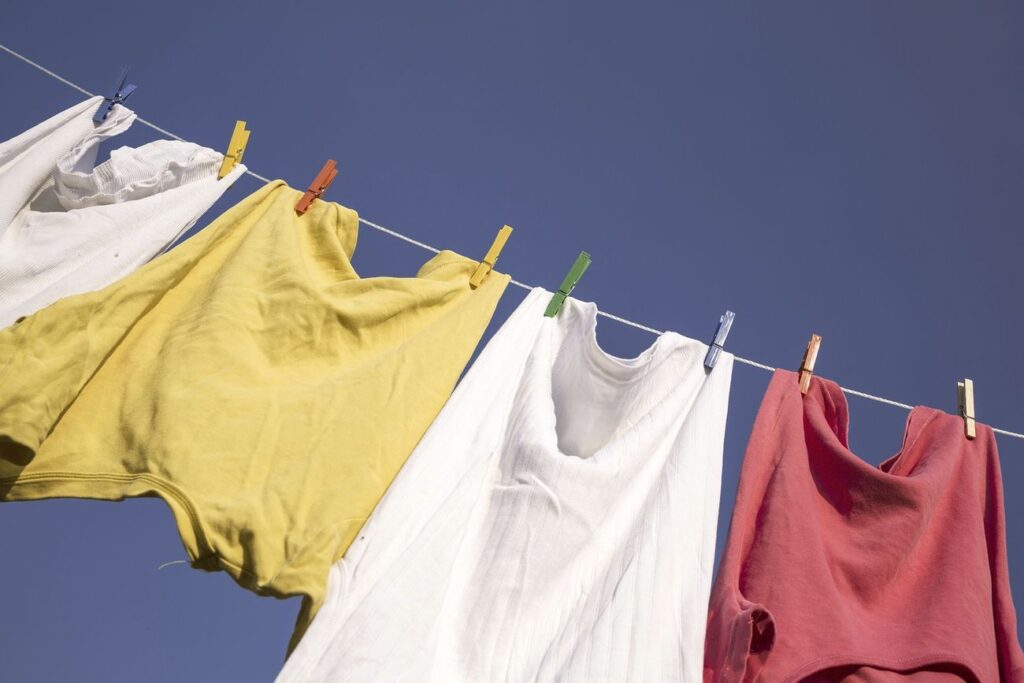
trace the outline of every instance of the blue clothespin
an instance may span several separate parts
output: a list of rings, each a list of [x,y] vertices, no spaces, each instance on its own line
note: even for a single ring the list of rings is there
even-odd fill
[[[715,334],[704,361],[704,365],[708,370],[713,369],[723,348],[736,314],[728,310],[720,318]]]
[[[115,84],[110,95],[104,97],[104,100],[93,116],[94,123],[101,123],[106,119],[115,104],[122,104],[138,87],[133,84],[126,84],[129,68],[124,66],[119,80]]]

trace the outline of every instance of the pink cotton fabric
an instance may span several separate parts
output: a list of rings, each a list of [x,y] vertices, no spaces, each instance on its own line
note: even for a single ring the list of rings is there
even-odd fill
[[[807,396],[800,395],[796,373],[779,370],[774,374],[757,416],[744,461],[725,554],[711,595],[704,676],[706,682],[762,681],[955,682],[1024,681],[1024,658],[1018,641],[1007,567],[1001,473],[992,429],[979,423],[976,440],[966,439],[961,418],[922,406],[910,411],[901,450],[876,468],[848,450],[848,406],[838,384],[814,377]]]

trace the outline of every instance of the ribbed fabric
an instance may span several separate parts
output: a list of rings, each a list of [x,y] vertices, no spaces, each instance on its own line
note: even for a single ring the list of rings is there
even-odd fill
[[[241,164],[225,179],[216,180],[222,154],[191,143],[161,140],[133,148],[113,149],[109,160],[94,167],[100,143],[129,128],[136,115],[118,104],[103,123],[95,124],[90,119],[103,98],[96,97],[75,106],[0,145],[0,329],[66,296],[99,289],[131,272],[167,248],[198,220],[245,169]]]
[[[197,568],[226,570],[242,586],[263,594],[305,597],[296,638],[323,599],[330,565],[341,556],[451,392],[486,327],[510,278],[495,271],[475,290],[468,283],[477,263],[446,250],[430,259],[414,277],[360,278],[350,262],[357,243],[358,217],[354,211],[318,199],[302,217],[293,210],[302,193],[277,180],[255,192],[189,240],[103,290],[66,298],[0,332],[0,501],[76,497],[117,500],[129,496],[158,495],[170,505],[188,555]]]
[[[277,679],[280,683],[320,681],[580,681],[699,681],[717,522],[724,431],[733,357],[724,353],[709,375],[702,365],[707,346],[672,333],[664,334],[642,355],[629,360],[610,357],[596,345],[596,306],[569,299],[556,319],[542,316],[551,294],[536,288],[495,335],[431,427],[343,559],[332,567],[327,602]]]
[[[93,168],[98,141],[91,139],[84,144],[80,144],[58,160],[54,174],[55,192],[61,205],[68,210],[113,204],[137,200],[202,181],[212,181],[203,184],[219,190],[228,187],[224,180],[217,181],[216,176],[223,159],[223,155],[211,149],[175,140],[158,140],[136,148],[122,147],[111,151],[109,160]],[[202,191],[198,186],[192,186],[189,191]],[[232,175],[237,176],[242,172],[235,168]]]

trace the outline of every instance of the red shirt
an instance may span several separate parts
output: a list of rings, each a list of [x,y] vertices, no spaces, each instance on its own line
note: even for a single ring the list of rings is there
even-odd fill
[[[745,456],[727,546],[711,597],[705,657],[705,681],[981,681],[1024,681],[1024,658],[1018,641],[1007,567],[1001,473],[992,429],[979,424],[976,440],[965,438],[962,418],[919,406],[908,415],[902,450],[876,468],[848,450],[848,411],[844,395],[835,383],[815,377],[807,396],[800,395],[796,373],[777,370],[763,399]]]

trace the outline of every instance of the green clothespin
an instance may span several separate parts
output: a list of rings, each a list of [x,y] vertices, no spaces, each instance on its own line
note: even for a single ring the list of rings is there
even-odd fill
[[[553,296],[545,311],[545,317],[553,317],[557,315],[561,308],[565,300],[573,290],[591,263],[591,257],[587,252],[583,251],[578,256],[571,269],[564,279],[558,291]]]

